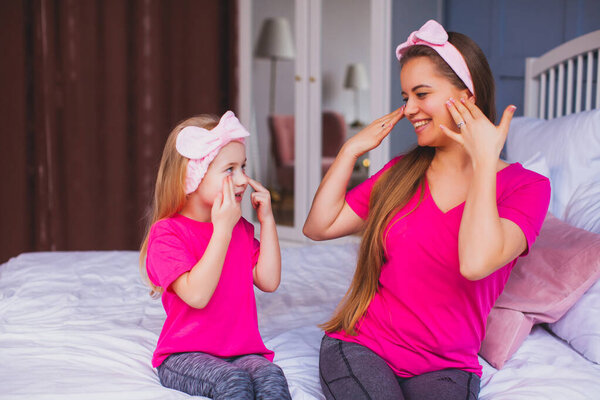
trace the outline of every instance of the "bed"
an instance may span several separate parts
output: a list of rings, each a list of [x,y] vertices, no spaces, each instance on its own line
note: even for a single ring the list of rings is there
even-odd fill
[[[600,179],[600,96],[597,86],[600,30],[568,43],[535,60],[527,60],[526,117],[515,118],[508,138],[505,156],[508,161],[520,163],[550,177],[553,190],[552,206],[541,236],[529,255],[517,263],[521,271],[513,275],[491,315],[480,361],[483,367],[481,400],[569,399],[600,399]],[[189,395],[163,388],[149,362],[165,316],[160,302],[150,298],[138,275],[137,251],[106,251],[102,252],[57,252],[21,254],[0,266],[0,399],[187,399]],[[322,333],[316,325],[328,319],[349,285],[357,252],[356,242],[284,247],[282,282],[275,294],[256,291],[260,330],[267,347],[275,351],[275,362],[284,369],[294,400],[323,399],[318,378],[318,350]]]

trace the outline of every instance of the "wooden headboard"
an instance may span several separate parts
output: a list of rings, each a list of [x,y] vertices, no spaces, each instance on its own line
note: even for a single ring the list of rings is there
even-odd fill
[[[599,65],[600,53],[600,29],[572,40],[561,45],[539,57],[526,59],[525,83],[525,105],[524,112],[526,116],[546,119],[550,119],[596,108],[600,108],[600,92],[598,82],[600,82],[600,69]]]

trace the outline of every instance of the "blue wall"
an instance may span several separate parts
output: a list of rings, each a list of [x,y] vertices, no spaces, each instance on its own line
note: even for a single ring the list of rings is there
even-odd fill
[[[487,56],[496,81],[496,100],[499,118],[507,105],[514,104],[518,107],[515,115],[523,115],[524,67],[526,57],[539,56],[564,42],[592,31],[600,29],[600,0],[444,0],[441,21],[448,31],[456,31],[466,34],[476,41]],[[404,151],[415,143],[414,136],[410,142],[404,131],[411,128],[405,124],[398,128],[400,135],[392,138],[392,154]],[[392,107],[400,106],[403,102],[395,84],[399,85],[396,61],[395,66],[395,74],[392,78]],[[405,40],[406,34],[400,35],[395,18],[393,22],[393,41],[395,45]],[[416,24],[417,28],[428,19],[424,18]],[[401,17],[396,15],[396,9],[393,16],[400,21]],[[399,5],[404,2],[398,0],[393,6]]]

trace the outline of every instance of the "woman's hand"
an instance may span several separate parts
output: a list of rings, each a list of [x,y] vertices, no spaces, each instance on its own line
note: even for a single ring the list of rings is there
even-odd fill
[[[511,120],[516,109],[514,105],[508,106],[505,110],[499,125],[495,126],[474,103],[474,96],[469,99],[462,98],[460,102],[450,99],[447,103],[448,108],[453,118],[459,129],[459,133],[454,131],[445,126],[439,125],[445,134],[463,146],[471,158],[474,165],[480,165],[483,163],[496,163],[499,157],[507,137]]]
[[[217,194],[211,210],[211,219],[214,231],[221,230],[221,231],[231,233],[235,225],[241,217],[241,209],[240,205],[236,200],[231,176],[227,176],[223,181],[222,192]]]
[[[349,151],[353,156],[357,158],[369,151],[377,147],[390,132],[397,122],[404,117],[404,105],[394,111],[380,118],[375,120],[347,141],[343,147]]]
[[[269,191],[263,186],[258,182],[248,177],[248,182],[250,186],[255,190],[251,195],[251,201],[252,205],[257,211],[257,216],[260,223],[262,224],[267,221],[274,220],[271,204],[271,199]]]

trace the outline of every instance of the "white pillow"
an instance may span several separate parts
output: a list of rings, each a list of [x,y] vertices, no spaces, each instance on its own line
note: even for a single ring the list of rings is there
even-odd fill
[[[597,180],[578,186],[566,207],[563,219],[570,224],[585,230],[597,233],[600,233],[600,180]],[[600,178],[600,171],[597,172]]]
[[[546,177],[550,179],[550,172],[549,168],[545,159],[540,152],[536,152],[532,157],[522,162],[521,161],[522,166],[527,169],[533,171]]]
[[[550,207],[550,212],[558,216],[564,216],[564,211],[576,188],[582,184],[597,179],[600,174],[600,110],[591,110],[551,120],[544,120],[526,117],[516,117],[512,121],[506,145],[506,158],[508,162],[526,162],[539,152],[546,162],[549,168],[552,187],[552,195]]]
[[[600,281],[597,281],[578,301],[563,317],[556,322],[549,325],[550,329],[558,336],[565,340],[578,352],[591,361],[600,364]]]

